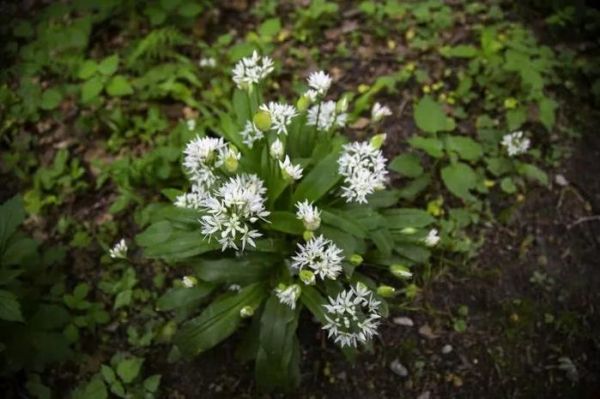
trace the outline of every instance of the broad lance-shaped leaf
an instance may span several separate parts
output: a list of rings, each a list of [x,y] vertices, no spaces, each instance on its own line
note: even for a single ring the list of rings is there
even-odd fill
[[[176,229],[171,222],[166,221],[162,221],[154,224],[136,237],[136,242],[143,247],[145,256],[152,258],[161,258],[168,262],[180,261],[184,259],[220,248],[220,245],[214,240],[209,241],[199,230],[191,231]]]
[[[293,198],[293,202],[295,203],[306,199],[312,202],[316,201],[328,192],[332,188],[333,188],[340,178],[338,171],[337,161],[339,156],[339,151],[335,151],[324,158],[302,179],[295,192]]]
[[[221,296],[212,303],[197,317],[191,320],[183,326],[181,330],[175,336],[174,342],[183,355],[192,356],[209,349],[221,342],[232,334],[236,330],[239,325],[241,320],[240,311],[244,306],[258,307],[266,295],[264,283],[257,283],[246,287],[237,293],[228,293]]]
[[[359,238],[367,238],[367,231],[359,224],[350,218],[347,217],[340,212],[337,212],[333,209],[329,211],[325,210],[322,211],[321,217],[324,223],[337,228]]]
[[[273,211],[269,216],[269,222],[264,226],[273,230],[278,231],[285,233],[297,235],[302,235],[305,229],[302,222],[297,218],[295,214],[291,212],[281,211]]]
[[[397,208],[395,209],[390,209],[382,212],[387,226],[390,229],[401,229],[409,227],[418,228],[427,226],[436,220],[427,212],[423,210],[415,208]]]
[[[189,287],[173,287],[163,294],[157,301],[156,306],[159,311],[167,311],[197,303],[202,299],[209,295],[213,290],[215,286],[212,284],[201,281],[199,281],[196,286],[188,288]]]
[[[260,253],[247,253],[242,257],[237,258],[205,259],[199,259],[191,262],[194,274],[202,280],[214,283],[236,284],[245,285],[267,279],[270,274],[273,264],[281,258],[276,255]]]
[[[300,377],[299,366],[299,345],[296,333],[300,308],[292,309],[281,302],[273,293],[266,303],[261,319],[260,325],[259,344],[256,361],[256,376],[259,387],[269,391],[274,389],[289,390],[298,385]]]
[[[422,130],[429,133],[435,133],[441,131],[452,131],[455,127],[454,121],[445,115],[442,105],[436,102],[431,96],[427,95],[419,100],[414,109],[414,119],[418,127]]]

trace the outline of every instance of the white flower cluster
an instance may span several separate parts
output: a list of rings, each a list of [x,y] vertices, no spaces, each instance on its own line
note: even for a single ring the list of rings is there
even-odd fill
[[[253,148],[254,142],[261,140],[264,136],[263,132],[259,129],[256,126],[252,121],[247,121],[245,127],[240,133],[243,139],[244,144],[246,144],[249,148]]]
[[[298,219],[302,220],[303,223],[306,229],[310,231],[315,231],[320,227],[321,219],[320,220],[321,211],[316,207],[309,203],[307,199],[306,201],[296,203],[295,205],[297,209],[296,215]]]
[[[215,68],[217,64],[216,59],[212,57],[204,57],[199,60],[198,65],[202,68]]]
[[[440,237],[437,229],[431,229],[428,233],[424,240],[425,245],[429,247],[433,247],[437,245],[440,241]]]
[[[298,180],[302,178],[303,170],[299,165],[292,164],[290,158],[286,154],[285,161],[279,161],[279,165],[282,171],[283,176],[285,179]]]
[[[271,119],[272,127],[276,130],[277,134],[287,134],[287,127],[291,122],[291,121],[297,114],[295,107],[290,105],[273,102],[269,102],[268,104],[262,104],[259,109],[269,113]]]
[[[342,196],[348,202],[367,203],[366,196],[379,189],[383,189],[387,179],[386,160],[383,156],[381,151],[373,146],[368,142],[356,142],[344,145],[342,154],[338,160],[338,171],[344,178],[344,184],[342,187]]]
[[[114,259],[126,259],[127,257],[128,246],[127,245],[125,239],[121,239],[120,241],[115,244],[113,248],[109,250],[109,256]]]
[[[261,57],[255,50],[251,57],[244,58],[236,64],[233,70],[233,80],[240,89],[246,89],[250,88],[252,84],[256,84],[267,77],[274,69],[273,62],[268,56]]]
[[[338,247],[330,240],[325,238],[322,236],[312,238],[304,245],[298,243],[298,250],[292,258],[292,263],[291,267],[297,271],[301,271],[306,268],[310,269],[318,276],[322,279],[336,279],[342,269],[341,263],[343,259],[342,250]]]
[[[275,290],[275,292],[280,302],[280,303],[284,304],[288,306],[292,309],[295,309],[297,301],[301,293],[301,289],[299,285],[295,284],[286,287],[285,285],[281,284]]]
[[[344,112],[338,112],[336,108],[336,103],[333,101],[327,101],[314,105],[308,110],[307,119],[307,125],[312,126],[316,126],[319,131],[329,131],[333,126],[344,127],[347,120],[347,114]]]
[[[266,190],[262,181],[255,175],[242,174],[230,178],[214,191],[207,194],[202,200],[200,209],[206,213],[200,219],[202,233],[211,238],[215,237],[222,246],[222,250],[229,248],[239,249],[237,243],[241,242],[242,251],[248,245],[255,246],[255,239],[263,235],[258,231],[250,228],[250,224],[266,217],[270,214],[265,208],[265,196]]]
[[[377,122],[384,118],[385,116],[389,116],[392,115],[390,108],[384,105],[382,106],[380,103],[376,102],[373,106],[371,112],[371,116],[374,121]]]
[[[313,102],[317,95],[325,96],[331,85],[332,81],[331,77],[326,73],[322,71],[310,73],[308,80],[308,85],[314,92],[307,93],[307,95]]]
[[[192,182],[199,187],[196,191],[203,191],[212,185],[215,181],[216,177],[213,170],[213,166],[217,159],[218,154],[223,155],[227,146],[222,138],[202,137],[197,137],[188,143],[184,151],[184,159],[183,164],[185,169],[189,175]]]
[[[525,153],[529,149],[530,145],[530,140],[524,136],[523,131],[518,131],[504,135],[501,144],[506,148],[508,155],[512,157],[518,155]]]
[[[371,291],[362,283],[358,283],[355,287],[340,292],[335,299],[330,297],[329,304],[323,306],[326,312],[325,317],[328,323],[322,328],[328,331],[328,337],[333,337],[335,342],[339,344],[343,347],[357,347],[358,342],[365,343],[377,334],[377,328],[381,317],[379,307],[381,303],[375,299]]]

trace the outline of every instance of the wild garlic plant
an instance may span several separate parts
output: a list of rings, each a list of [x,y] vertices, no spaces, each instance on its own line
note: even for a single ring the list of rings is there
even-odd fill
[[[440,239],[437,230],[430,227],[436,220],[425,211],[410,207],[398,207],[402,192],[391,187],[382,148],[386,135],[376,130],[380,121],[392,113],[387,106],[375,104],[371,112],[373,136],[367,141],[350,142],[343,132],[349,120],[350,95],[334,100],[329,93],[333,80],[325,71],[309,74],[306,90],[292,104],[263,99],[262,88],[275,67],[272,59],[255,54],[241,60],[233,70],[233,79],[236,85],[231,112],[220,112],[218,127],[210,131],[199,131],[196,123],[187,123],[199,134],[183,148],[183,168],[189,180],[189,188],[171,197],[173,205],[160,207],[147,230],[136,238],[147,256],[187,266],[193,271],[159,301],[159,308],[181,309],[183,315],[198,314],[180,326],[174,337],[175,355],[191,356],[212,348],[241,327],[246,331],[239,353],[242,360],[255,360],[257,383],[265,389],[290,388],[299,382],[299,344],[296,332],[299,322],[310,323],[310,319],[299,316],[306,309],[320,323],[324,333],[351,358],[362,345],[370,345],[388,311],[385,299],[400,294],[415,265],[428,262],[430,252]],[[198,307],[207,298],[212,299],[209,305]]]

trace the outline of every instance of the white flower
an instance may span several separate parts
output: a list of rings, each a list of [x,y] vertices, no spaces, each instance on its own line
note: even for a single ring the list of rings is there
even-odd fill
[[[229,178],[219,188],[208,194],[202,201],[201,209],[206,213],[200,220],[202,233],[211,238],[215,237],[222,246],[223,251],[228,248],[239,249],[237,244],[241,241],[241,249],[245,250],[246,245],[256,246],[254,240],[262,235],[257,230],[251,229],[250,225],[268,216],[269,212],[265,208],[265,197],[266,189],[262,181],[255,175],[248,175],[244,174]]]
[[[284,154],[284,147],[282,142],[277,138],[271,145],[270,148],[270,153],[271,157],[275,159],[280,160]]]
[[[317,98],[318,97],[318,93],[316,90],[310,89],[306,91],[304,95],[311,101],[309,102],[314,102]]]
[[[530,145],[530,140],[524,136],[522,131],[515,132],[504,135],[501,144],[506,148],[508,155],[512,157],[518,155],[525,153],[529,149]]]
[[[187,288],[191,288],[197,285],[197,281],[198,282],[196,278],[192,276],[187,276],[187,275],[182,278],[182,282],[183,286]]]
[[[322,235],[311,239],[304,245],[298,243],[298,250],[292,258],[292,268],[298,271],[308,268],[312,270],[316,275],[323,279],[327,278],[335,280],[342,270],[341,262],[343,261],[342,250],[331,241],[325,238]]]
[[[210,188],[215,181],[216,177],[213,172],[212,167],[216,160],[216,156],[219,151],[227,146],[222,138],[201,137],[197,137],[189,142],[184,150],[184,159],[183,164],[191,179],[194,183],[200,186],[204,189]]]
[[[113,248],[109,250],[109,256],[114,259],[125,259],[127,258],[127,254],[128,248],[125,239],[121,239],[120,241],[115,244]]]
[[[274,69],[272,60],[268,57],[260,57],[256,51],[254,51],[252,56],[244,58],[236,64],[233,70],[233,80],[240,89],[250,89],[252,84],[256,84],[268,76]]]
[[[269,113],[271,118],[272,127],[276,130],[277,134],[287,134],[287,127],[291,122],[292,118],[294,118],[297,114],[295,107],[290,105],[273,102],[269,102],[268,104],[262,104],[259,109]]]
[[[369,142],[355,142],[343,146],[343,152],[338,161],[338,172],[345,178],[341,196],[348,202],[352,202],[367,203],[366,196],[377,190],[383,189],[387,180],[386,160],[383,156],[381,151],[372,146]]]
[[[182,208],[193,209],[197,210],[201,208],[202,201],[205,195],[205,192],[195,192],[191,192],[182,194],[177,196],[173,204],[177,207]]]
[[[309,203],[307,199],[303,202],[299,202],[295,205],[297,209],[296,215],[298,219],[302,220],[304,225],[307,230],[313,231],[318,229],[320,225],[321,221],[320,217],[321,211],[316,207]]]
[[[282,171],[284,178],[289,179],[287,178],[294,180],[298,180],[302,178],[303,170],[299,165],[293,165],[290,159],[287,155],[284,161],[279,161],[279,165]]]
[[[429,247],[433,247],[438,244],[439,240],[440,242],[440,237],[437,229],[433,229],[428,232],[428,233],[424,240],[425,245]]]
[[[241,286],[237,284],[231,284],[228,288],[229,291],[238,292],[241,290]]]
[[[381,303],[375,299],[373,295],[364,284],[358,282],[355,287],[340,292],[336,298],[329,298],[329,305],[323,305],[326,311],[325,316],[327,324],[323,326],[323,329],[328,331],[328,337],[333,337],[335,343],[339,344],[343,347],[357,347],[357,343],[366,343],[374,336],[378,334],[377,329],[381,317],[379,307]]]
[[[334,126],[342,127],[346,125],[347,113],[337,113],[336,108],[336,103],[333,101],[327,101],[312,106],[308,111],[307,120],[307,125],[312,126],[316,126],[319,131],[328,131]]]
[[[326,73],[322,71],[311,73],[308,79],[308,84],[310,88],[316,91],[319,95],[324,96],[330,87],[332,82],[331,77]]]
[[[186,121],[186,125],[188,129],[188,130],[193,131],[196,129],[196,120],[194,119],[189,119],[187,120]]]
[[[388,106],[382,106],[380,103],[376,102],[373,106],[371,112],[372,119],[377,122],[378,121],[380,121],[383,117],[392,115],[392,113]]]
[[[245,144],[250,148],[252,148],[255,141],[261,140],[264,136],[263,132],[259,129],[256,126],[253,122],[247,120],[244,130],[240,133],[243,139],[244,144]]]
[[[300,297],[301,291],[300,285],[294,284],[286,287],[285,285],[281,284],[275,289],[275,292],[280,302],[280,303],[284,304],[288,306],[292,309],[295,309],[297,299]]]
[[[212,68],[216,67],[216,62],[215,58],[211,57],[203,57],[205,58],[201,58],[199,62],[199,66],[203,68]]]

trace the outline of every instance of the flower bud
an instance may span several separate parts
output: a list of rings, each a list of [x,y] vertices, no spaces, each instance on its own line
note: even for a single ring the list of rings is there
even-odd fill
[[[278,139],[277,139],[271,144],[270,149],[270,156],[277,160],[283,159],[282,158],[284,154],[284,147],[282,142]]]
[[[243,318],[249,318],[253,316],[254,314],[255,309],[251,306],[245,306],[241,309],[240,310],[240,316]]]
[[[418,231],[413,227],[405,227],[407,228],[403,228],[401,231],[402,234],[411,235],[416,233]]]
[[[316,279],[314,274],[312,271],[304,269],[299,272],[299,275],[300,279],[304,284],[309,285],[313,285],[316,283]]]
[[[303,237],[305,241],[307,241],[311,240],[314,236],[314,235],[313,231],[307,230],[305,232],[304,230]]]
[[[382,285],[377,288],[377,295],[378,295],[384,298],[390,298],[394,296],[395,296],[396,292],[395,288],[390,286],[384,285]]]
[[[389,268],[390,272],[396,277],[400,279],[407,279],[411,278],[413,274],[412,273],[407,266],[400,264],[392,264]]]
[[[311,99],[306,95],[302,95],[298,100],[296,104],[296,107],[299,112],[303,112],[306,111],[311,103]]]
[[[269,112],[263,110],[259,110],[254,116],[253,121],[255,126],[260,130],[264,132],[269,130],[271,126],[271,117]]]
[[[378,134],[374,136],[370,139],[370,145],[375,148],[378,149],[382,146],[387,136],[385,133],[381,133],[383,134]]]
[[[353,254],[352,256],[351,254],[350,260],[349,258],[350,263],[356,266],[358,266],[363,263],[363,258],[361,255],[357,254]]]
[[[239,150],[238,152],[237,148],[231,145],[228,150],[224,160],[224,166],[227,171],[231,173],[234,173],[237,169],[239,164],[238,160],[240,157]]]
[[[346,96],[343,97],[337,102],[336,107],[336,112],[339,113],[343,113],[347,111],[348,107],[348,100]]]
[[[191,288],[197,285],[198,281],[194,276],[184,276],[181,281],[182,281],[183,286],[187,288]]]

